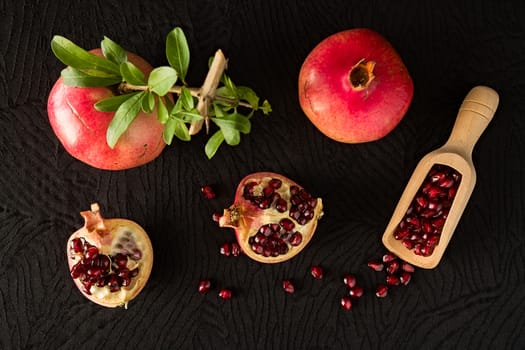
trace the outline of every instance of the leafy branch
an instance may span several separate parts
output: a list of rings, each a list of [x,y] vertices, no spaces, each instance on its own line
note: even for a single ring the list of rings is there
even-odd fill
[[[61,73],[64,84],[79,87],[114,87],[118,93],[111,97],[98,101],[94,107],[100,112],[116,112],[107,130],[106,141],[112,149],[140,112],[150,113],[156,110],[158,121],[164,125],[163,137],[166,144],[171,144],[174,137],[184,141],[191,141],[191,136],[199,133],[204,125],[208,134],[211,128],[210,123],[214,124],[217,129],[208,140],[205,146],[205,152],[208,158],[212,158],[222,143],[233,146],[239,144],[242,134],[248,134],[251,130],[251,118],[257,109],[268,115],[272,108],[266,99],[261,104],[258,96],[250,87],[238,86],[225,73],[227,61],[222,51],[218,50],[210,60],[208,73],[201,87],[189,87],[186,78],[190,61],[190,52],[186,38],[181,28],[176,27],[166,37],[166,56],[169,65],[154,68],[148,77],[135,65],[128,60],[126,51],[108,37],[104,37],[101,43],[102,57],[87,51],[62,36],[54,36],[51,43],[52,50],[57,58],[67,66]]]

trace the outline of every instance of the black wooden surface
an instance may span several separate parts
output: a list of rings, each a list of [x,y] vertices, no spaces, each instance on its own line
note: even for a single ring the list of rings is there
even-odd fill
[[[519,349],[525,348],[525,171],[525,21],[525,8],[520,1],[259,1],[64,1],[4,0],[0,5],[0,272],[0,349],[83,349],[108,348],[219,349]],[[49,91],[63,66],[50,51],[50,39],[58,33],[87,48],[96,47],[104,34],[158,66],[166,64],[163,47],[167,32],[180,25],[187,35],[192,55],[188,81],[197,86],[205,76],[207,60],[220,47],[229,59],[229,75],[240,84],[249,85],[273,104],[271,116],[255,115],[252,132],[236,147],[222,147],[211,161],[202,152],[206,138],[198,135],[191,143],[176,142],[151,163],[136,169],[113,172],[93,169],[70,157],[55,137],[47,120],[46,104]],[[471,87],[483,83],[500,93],[499,109],[475,148],[473,156],[478,175],[477,186],[441,264],[434,270],[417,270],[409,287],[397,289],[379,301],[371,290],[381,276],[368,270],[365,262],[385,252],[379,240],[404,186],[419,158],[446,141],[461,101]],[[302,60],[319,41],[339,30],[366,26],[383,34],[400,53],[414,80],[416,95],[406,117],[392,133],[379,141],[356,145],[339,144],[321,135],[303,115],[297,99],[297,77]],[[245,258],[220,257],[219,246],[234,239],[233,231],[218,228],[210,219],[211,213],[229,205],[238,181],[248,173],[264,170],[279,172],[295,180],[325,200],[325,214],[311,243],[298,257],[278,265],[262,265]],[[150,234],[155,250],[155,264],[149,283],[128,309],[105,309],[84,299],[74,286],[68,274],[65,246],[68,236],[84,223],[78,214],[96,200],[107,217],[127,217],[140,223]],[[346,292],[340,277],[347,272],[357,273],[367,292],[349,313],[342,310],[338,301]],[[204,296],[197,293],[198,280],[211,277],[217,287],[231,287],[235,296],[229,301],[219,300],[215,290]],[[208,183],[217,187],[218,199],[203,200],[198,189]],[[295,279],[297,291],[292,297],[281,290],[280,283],[283,278]],[[307,274],[311,265],[322,265],[326,272],[323,281],[315,281]]]

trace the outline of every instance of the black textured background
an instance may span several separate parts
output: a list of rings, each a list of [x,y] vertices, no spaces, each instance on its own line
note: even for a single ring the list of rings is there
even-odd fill
[[[106,348],[221,349],[525,349],[525,156],[525,8],[522,1],[398,1],[190,0],[156,1],[2,0],[0,10],[0,349],[85,349]],[[253,120],[253,131],[235,148],[223,146],[210,162],[203,153],[205,136],[196,136],[191,143],[176,142],[151,164],[125,171],[111,172],[90,168],[69,156],[54,136],[46,116],[47,93],[63,67],[49,49],[53,34],[66,36],[86,48],[96,47],[104,34],[158,66],[166,64],[164,45],[166,35],[174,26],[182,26],[188,38],[192,57],[188,81],[195,86],[202,82],[208,58],[220,47],[229,59],[229,74],[236,83],[248,85],[273,104],[272,116],[257,115]],[[419,158],[446,141],[461,101],[470,88],[483,83],[500,93],[500,108],[473,151],[479,181],[441,264],[434,270],[417,270],[409,287],[394,290],[387,299],[377,299],[370,290],[381,276],[368,270],[365,262],[384,253],[379,240],[404,186]],[[355,145],[338,144],[321,135],[304,117],[297,100],[297,76],[302,61],[316,44],[330,34],[353,27],[369,27],[383,34],[401,54],[415,82],[414,100],[403,122],[390,134],[377,142]],[[232,231],[216,227],[209,215],[229,204],[238,181],[249,173],[263,170],[275,171],[292,178],[325,200],[325,215],[312,242],[298,257],[278,265],[261,265],[245,258],[220,257],[219,245],[235,238]],[[65,246],[68,236],[84,223],[78,213],[98,200],[106,217],[127,217],[139,222],[150,234],[155,250],[154,271],[143,293],[125,309],[105,309],[82,298],[68,275]],[[357,274],[368,292],[349,313],[342,310],[337,300],[346,292],[340,277],[349,271]],[[220,300],[214,291],[204,296],[196,292],[199,279],[210,277],[218,287],[232,287],[235,295],[231,301]],[[218,198],[208,202],[200,196],[199,187],[207,182],[217,187]],[[296,295],[285,295],[279,284],[284,277],[296,280]],[[326,269],[324,281],[314,281],[307,273],[313,263]]]

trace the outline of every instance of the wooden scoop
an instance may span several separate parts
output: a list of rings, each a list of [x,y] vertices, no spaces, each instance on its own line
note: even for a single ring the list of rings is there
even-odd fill
[[[472,159],[472,149],[492,118],[498,106],[499,96],[493,89],[482,86],[477,86],[470,91],[465,98],[459,110],[455,123],[448,141],[441,147],[425,155],[417,165],[402,195],[382,238],[383,245],[401,259],[419,267],[431,269],[438,265],[451,238],[473,190],[476,182],[476,174]],[[394,231],[403,219],[417,192],[430,170],[436,163],[451,167],[461,174],[461,181],[458,188],[441,232],[439,242],[430,256],[418,255],[404,246],[401,240],[394,239]]]

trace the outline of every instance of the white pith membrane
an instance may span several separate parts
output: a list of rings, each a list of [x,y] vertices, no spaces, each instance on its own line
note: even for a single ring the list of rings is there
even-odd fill
[[[295,187],[301,191],[305,191],[302,187],[281,175],[270,173],[255,173],[242,180],[237,190],[236,203],[224,210],[223,216],[219,220],[219,226],[235,228],[238,242],[245,254],[255,260],[266,263],[277,263],[290,259],[300,252],[309,242],[313,236],[319,219],[323,214],[323,207],[321,198],[310,197],[315,203],[312,209],[311,217],[306,223],[302,224],[295,218],[290,216],[291,198],[290,188]],[[276,229],[279,225],[280,235],[284,235],[287,248],[287,252],[276,256],[266,256],[259,252],[254,251],[253,241],[262,225],[273,225]],[[281,186],[273,190],[288,204],[285,212],[279,212],[276,208],[276,199],[270,200],[270,204],[267,209],[262,209],[251,201],[243,196],[246,185],[253,184],[251,192],[255,198],[265,198],[264,189],[268,187],[271,180],[281,180]],[[290,244],[291,236],[297,231],[301,233],[301,239],[299,244],[295,245]],[[287,232],[280,223],[283,219],[291,221],[294,227],[291,231]]]
[[[151,243],[145,231],[139,225],[132,221],[124,219],[102,219],[97,204],[93,204],[91,210],[80,213],[85,219],[85,225],[71,236],[68,242],[68,261],[70,270],[84,257],[84,253],[75,253],[71,248],[72,241],[79,238],[84,242],[98,248],[98,255],[110,258],[110,269],[101,277],[108,277],[116,274],[119,268],[115,262],[111,263],[111,257],[115,257],[119,253],[123,254],[126,258],[125,268],[129,271],[137,269],[138,273],[134,276],[129,278],[129,284],[120,286],[119,290],[111,291],[108,285],[98,287],[94,281],[89,288],[89,293],[85,292],[85,287],[80,278],[72,278],[85,297],[98,304],[108,307],[127,306],[129,301],[133,299],[144,287],[151,272],[153,259],[153,251]]]

